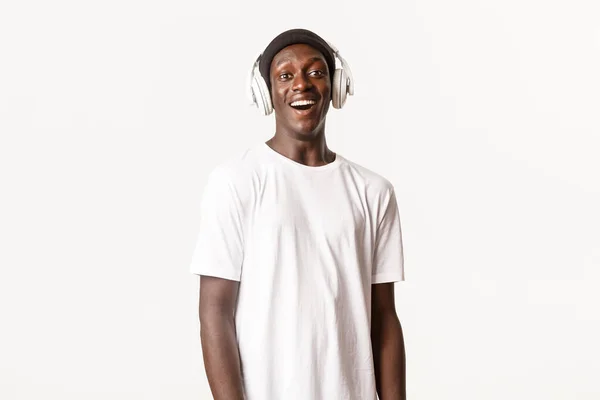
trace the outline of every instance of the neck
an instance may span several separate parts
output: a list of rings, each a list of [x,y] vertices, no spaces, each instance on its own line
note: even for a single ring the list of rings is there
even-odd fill
[[[266,142],[272,149],[296,162],[309,166],[320,166],[328,164],[335,160],[336,156],[327,146],[325,136],[323,131],[308,140],[304,138],[300,139],[296,137],[276,131],[275,135]]]

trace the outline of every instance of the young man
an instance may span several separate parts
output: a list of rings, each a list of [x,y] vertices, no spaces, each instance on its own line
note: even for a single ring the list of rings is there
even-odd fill
[[[201,205],[201,228],[191,267],[193,273],[200,275],[199,313],[203,354],[209,384],[215,400],[377,400],[405,400],[405,359],[402,329],[395,310],[393,282],[404,280],[402,238],[397,204],[392,184],[381,176],[331,151],[326,144],[325,121],[332,95],[336,54],[322,38],[307,30],[285,31],[273,40],[261,55],[259,69],[269,91],[276,119],[275,134],[271,139],[221,163],[210,174]]]

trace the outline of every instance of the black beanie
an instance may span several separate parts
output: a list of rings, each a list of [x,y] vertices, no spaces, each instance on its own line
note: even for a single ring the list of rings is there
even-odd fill
[[[259,70],[267,85],[269,91],[271,91],[270,72],[271,63],[276,54],[284,48],[294,44],[306,44],[313,47],[322,53],[328,66],[331,82],[333,82],[333,77],[335,70],[335,57],[334,52],[324,39],[309,30],[303,29],[294,29],[283,32],[274,38],[262,53],[259,63]]]

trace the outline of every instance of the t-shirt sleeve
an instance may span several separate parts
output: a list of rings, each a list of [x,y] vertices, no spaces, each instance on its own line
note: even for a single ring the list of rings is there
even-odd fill
[[[392,187],[389,191],[388,201],[382,217],[377,226],[372,273],[372,284],[391,282],[404,281],[404,261],[402,235],[398,207],[394,190]]]
[[[194,274],[212,276],[232,280],[240,281],[243,256],[243,226],[241,214],[241,203],[233,185],[227,175],[218,169],[214,169],[210,174],[202,196],[200,207],[200,228],[189,271]]]

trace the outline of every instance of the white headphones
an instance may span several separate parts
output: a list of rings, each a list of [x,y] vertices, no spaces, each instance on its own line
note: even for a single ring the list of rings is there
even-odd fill
[[[248,78],[247,89],[247,94],[251,104],[255,105],[264,116],[271,114],[273,109],[270,92],[266,83],[258,69],[262,53],[257,58],[253,65]],[[346,101],[348,95],[354,95],[354,84],[350,68],[334,46],[329,43],[327,43],[332,50],[335,56],[340,62],[342,68],[336,68],[333,76],[332,89],[332,104],[334,108],[341,109]]]

